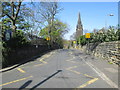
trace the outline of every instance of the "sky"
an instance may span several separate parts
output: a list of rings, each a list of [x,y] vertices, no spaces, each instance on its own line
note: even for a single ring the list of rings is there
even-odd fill
[[[87,33],[92,32],[93,29],[100,29],[104,27],[105,27],[105,21],[107,24],[107,26],[116,26],[118,23],[118,2],[58,2],[60,3],[60,7],[64,9],[58,14],[58,18],[63,22],[68,24],[70,29],[69,33],[65,35],[65,39],[69,40],[70,39],[70,35],[71,35],[76,31],[76,27],[78,19],[78,13],[80,12],[82,24],[83,24],[83,30],[89,32]],[[109,16],[109,14],[113,14],[115,16]]]

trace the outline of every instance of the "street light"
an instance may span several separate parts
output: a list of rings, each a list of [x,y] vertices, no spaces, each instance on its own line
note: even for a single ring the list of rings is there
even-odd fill
[[[105,24],[105,29],[107,29],[107,18],[106,16]],[[107,16],[114,16],[114,14],[108,14]]]
[[[113,14],[109,14],[109,16],[115,16]]]

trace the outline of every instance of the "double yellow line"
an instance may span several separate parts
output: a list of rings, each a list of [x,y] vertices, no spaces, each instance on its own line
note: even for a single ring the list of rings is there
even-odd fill
[[[78,67],[76,66],[72,66],[74,67],[70,67],[65,70],[68,70],[77,74],[80,74],[80,72],[73,70],[71,69],[76,68]]]
[[[16,69],[22,73],[27,73],[25,71],[20,68],[18,68]]]
[[[16,80],[6,83],[0,85],[1,86],[3,86],[14,83],[25,80],[34,76],[30,76],[28,77]]]
[[[48,63],[43,60],[49,57],[56,52],[53,52],[51,53],[48,55],[43,56],[39,61],[43,63],[44,64],[38,64],[33,66],[37,67],[35,66],[40,66]]]
[[[98,80],[98,78],[95,78],[83,84],[76,88],[83,88],[90,84],[91,84]]]
[[[95,78],[86,74],[84,74],[74,70],[71,69],[76,68],[78,67],[76,66],[72,66],[74,67],[70,67],[65,70],[68,70],[77,74],[82,74],[87,77],[91,78],[93,79],[77,87],[78,88],[83,88],[90,84],[91,84],[98,80],[98,78]]]

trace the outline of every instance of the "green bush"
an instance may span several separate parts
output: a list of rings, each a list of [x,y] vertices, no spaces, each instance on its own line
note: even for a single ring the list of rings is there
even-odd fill
[[[80,36],[78,40],[77,38],[77,42],[79,42],[82,46],[86,44],[87,44],[88,41],[85,37],[85,35],[81,36]],[[80,39],[80,43],[79,41]]]
[[[89,40],[85,38],[85,35],[81,36],[78,38],[77,37],[77,42],[79,42],[82,46],[87,44],[88,42],[92,43],[101,42],[99,43],[105,42],[116,41],[120,40],[120,29],[117,30],[113,28],[109,28],[107,31],[103,32],[91,33],[91,38]]]

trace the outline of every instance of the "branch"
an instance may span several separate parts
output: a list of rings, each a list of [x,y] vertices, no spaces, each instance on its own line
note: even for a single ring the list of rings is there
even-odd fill
[[[10,15],[6,14],[12,21],[13,19]]]
[[[12,11],[12,15],[14,18],[14,2],[11,2]]]
[[[18,6],[17,9],[14,19],[16,20],[17,17],[20,10],[20,8],[22,1],[20,1]]]

